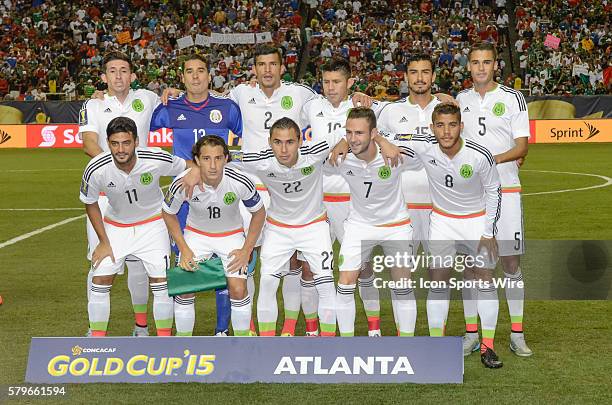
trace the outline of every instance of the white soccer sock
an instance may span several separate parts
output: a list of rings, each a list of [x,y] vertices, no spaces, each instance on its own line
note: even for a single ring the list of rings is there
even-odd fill
[[[91,288],[90,296],[88,304],[88,309],[90,328],[94,336],[104,336],[107,330],[110,313],[110,295],[111,285],[101,285],[92,283]]]
[[[512,325],[512,331],[519,333],[523,331],[524,292],[524,284],[521,288],[515,284],[521,281],[524,283],[520,266],[515,274],[505,273],[506,282],[510,287],[505,287],[505,293]]]
[[[363,304],[366,315],[368,319],[368,323],[370,326],[370,319],[376,318],[380,319],[380,303],[379,292],[377,288],[375,288],[373,283],[375,276],[373,273],[370,277],[363,279],[359,278],[358,281],[359,294]]]
[[[253,300],[255,296],[255,292],[256,286],[255,288],[254,271],[253,273],[249,273],[247,277],[247,288],[248,294],[252,299]]]
[[[257,302],[257,317],[259,328],[260,336],[274,336],[276,331],[276,325],[278,314],[277,301],[276,296],[281,277],[279,275],[269,274],[265,274],[262,272],[260,280],[259,291]]]
[[[316,315],[318,311],[319,295],[315,286],[314,280],[308,280],[300,279],[301,287],[301,303],[302,309],[306,318],[313,315]]]
[[[492,284],[487,288],[477,288],[477,297],[478,315],[480,316],[483,342],[489,342],[484,339],[490,339],[490,343],[486,344],[493,349],[492,344],[497,324],[499,305],[498,297],[496,288]]]
[[[399,336],[414,336],[415,325],[416,323],[417,310],[415,297],[413,289],[409,288],[404,288],[402,289],[391,289],[392,299],[396,301],[396,317],[399,328]]]
[[[90,264],[90,268],[87,277],[87,300],[89,301],[90,299],[91,289],[93,282],[94,270],[92,266]]]
[[[167,282],[162,282],[158,283],[149,283],[153,294],[153,314],[156,326],[158,336],[169,336],[172,328],[173,320],[173,300],[168,294],[168,289]]]
[[[301,303],[301,287],[300,282],[302,269],[300,266],[299,268],[290,270],[289,274],[288,274],[283,277],[282,290],[283,303],[284,305],[285,319],[292,319],[297,321],[299,314]]]
[[[466,328],[469,332],[467,333],[477,333],[478,313],[477,288],[473,287],[464,287],[462,289],[463,309]],[[464,279],[464,281],[468,281],[473,282],[473,279]],[[470,330],[473,326],[475,325],[476,330]]]
[[[195,297],[186,298],[182,298],[179,296],[174,296],[174,313],[176,328],[176,336],[192,336],[195,322]]]
[[[126,260],[126,263],[128,271],[127,283],[133,306],[147,305],[149,296],[149,281],[147,273],[141,260]]]
[[[250,332],[250,324],[252,308],[251,299],[248,294],[244,299],[235,300],[230,298],[231,306],[231,321],[233,330],[235,336],[249,336]]]
[[[428,294],[426,305],[427,311],[427,316],[430,336],[443,336],[445,323],[448,315],[450,294],[450,289],[448,288],[430,288]]]
[[[336,312],[338,327],[341,336],[354,336],[355,312],[356,314],[354,295],[356,285],[337,284],[336,307]]]
[[[336,332],[336,294],[333,276],[329,274],[327,275],[314,275],[314,282],[318,296],[319,303],[318,307],[319,323],[321,331],[321,336],[335,336]]]

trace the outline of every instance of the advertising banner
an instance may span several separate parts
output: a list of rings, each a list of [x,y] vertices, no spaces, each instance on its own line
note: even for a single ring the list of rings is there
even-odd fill
[[[26,129],[24,125],[0,125],[0,148],[22,148],[26,147]]]
[[[536,120],[535,126],[536,143],[562,143],[605,142],[612,142],[612,119],[590,119],[588,120]]]
[[[233,337],[189,337],[139,338],[127,337],[105,338],[34,338],[31,343],[26,374],[26,383],[153,383],[176,382],[229,383],[363,383],[463,383],[463,357],[461,337],[386,337],[374,339],[367,337],[335,338]]]

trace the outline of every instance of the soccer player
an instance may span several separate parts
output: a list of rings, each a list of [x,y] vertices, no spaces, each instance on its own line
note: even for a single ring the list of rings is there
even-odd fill
[[[289,273],[289,260],[295,251],[301,251],[314,276],[315,287],[319,296],[318,314],[322,336],[334,336],[336,323],[335,308],[335,297],[333,273],[333,252],[325,209],[323,205],[322,166],[330,151],[342,138],[338,135],[333,135],[328,139],[302,146],[302,136],[301,129],[292,119],[284,117],[276,121],[270,128],[269,144],[271,148],[259,153],[244,153],[242,165],[247,170],[255,173],[263,181],[270,193],[270,207],[267,211],[267,224],[263,233],[263,243],[261,251],[261,270],[260,289],[257,304],[259,331],[261,336],[274,336],[276,331],[277,309],[276,294],[281,278]]]
[[[471,271],[479,282],[477,290],[477,309],[482,325],[481,361],[487,368],[498,368],[502,366],[495,352],[493,345],[499,306],[496,289],[491,283],[496,261],[497,244],[495,238],[501,206],[501,186],[494,158],[487,149],[471,140],[463,140],[460,135],[463,127],[459,106],[445,102],[435,107],[432,116],[431,130],[435,136],[419,135],[407,136],[404,148],[407,153],[414,153],[427,172],[433,203],[429,235],[429,253],[434,260],[430,270],[431,280],[448,282],[451,270],[441,266],[446,257],[453,257],[458,252],[471,256],[474,264]],[[442,336],[448,312],[450,291],[447,283],[446,287],[431,288],[428,295],[427,304],[428,321],[431,336]]]
[[[93,336],[106,336],[110,310],[110,291],[116,274],[121,271],[128,256],[133,256],[141,260],[148,276],[153,296],[153,312],[158,336],[170,336],[173,318],[173,302],[167,293],[166,270],[169,265],[169,237],[161,215],[162,193],[159,186],[160,176],[175,176],[185,170],[187,162],[159,149],[138,148],[137,125],[128,117],[118,117],[110,121],[106,131],[110,152],[99,154],[85,168],[80,189],[80,199],[86,206],[87,215],[100,241],[92,252],[92,266],[94,271],[88,308],[90,327]],[[110,205],[103,215],[98,203],[101,191],[106,194]]]
[[[175,179],[166,194],[163,207],[163,217],[170,233],[180,250],[180,266],[187,270],[194,270],[197,260],[208,259],[213,253],[221,258],[226,274],[231,304],[231,320],[235,336],[249,336],[252,307],[246,284],[249,259],[265,220],[265,209],[254,184],[241,171],[225,166],[230,159],[229,150],[223,138],[215,135],[206,135],[193,146],[192,156],[198,167],[205,190],[195,189],[191,198],[187,198],[185,192],[181,190],[181,179],[186,172]],[[195,294],[188,294],[175,297],[175,313],[177,336],[192,336],[195,319]],[[240,200],[252,214],[248,235],[245,239],[239,207]],[[190,208],[184,237],[177,216],[184,202],[188,202]]]
[[[192,147],[200,138],[206,135],[217,135],[230,145],[237,145],[242,132],[242,121],[240,109],[236,103],[231,100],[208,91],[210,80],[207,58],[196,53],[186,56],[180,64],[181,78],[186,90],[184,94],[175,99],[169,99],[167,105],[160,104],[155,110],[151,120],[151,130],[165,127],[173,130],[173,154],[190,161],[192,157]],[[230,300],[227,289],[216,290],[217,324],[215,330],[215,335],[222,336],[227,335],[230,319]],[[190,204],[186,201],[177,214],[181,229],[185,228]],[[175,244],[174,249],[177,258],[179,253]],[[198,174],[196,169],[192,174]]]
[[[134,121],[138,129],[139,144],[147,147],[150,121],[153,111],[160,102],[159,97],[153,92],[141,89],[132,91],[129,84],[136,79],[131,61],[126,55],[120,52],[113,51],[104,56],[102,63],[103,72],[101,77],[108,87],[108,92],[101,99],[95,98],[88,100],[84,103],[79,116],[79,129],[83,142],[83,148],[86,154],[92,158],[109,151],[107,140],[105,134],[109,122],[116,117],[128,117]],[[147,319],[148,285],[148,277],[142,263],[131,257],[126,260],[128,271],[128,285],[135,315],[134,336],[148,336]],[[87,224],[88,250],[87,256],[89,260],[98,240],[89,218]],[[97,201],[103,214],[109,203],[104,195]],[[91,265],[87,280],[88,300],[90,295],[93,270]]]
[[[355,80],[351,76],[351,70],[349,62],[342,58],[333,58],[320,67],[322,76],[323,88],[325,97],[319,96],[306,102],[302,111],[302,121],[309,124],[305,138],[314,142],[325,139],[340,128],[344,128],[346,123],[346,117],[353,104],[349,96],[349,90],[353,85]],[[339,174],[333,174],[325,173],[323,179],[324,203],[329,219],[332,243],[336,238],[341,244],[344,236],[344,223],[348,216],[350,201],[350,192],[348,184]],[[380,309],[378,289],[373,286],[374,275],[369,267],[366,276],[358,280],[360,296],[363,302],[368,321],[369,336],[380,336]],[[306,335],[318,335],[316,312],[317,310],[316,292],[312,278],[307,271],[302,271],[302,307],[306,321]]]
[[[383,140],[377,134],[375,113],[370,108],[358,107],[350,110],[346,122],[346,139],[351,150],[345,160],[340,163],[335,171],[341,175],[349,185],[351,197],[349,214],[344,226],[344,238],[340,252],[340,275],[337,290],[336,308],[339,328],[341,336],[354,336],[355,310],[354,293],[361,266],[370,256],[374,247],[380,245],[388,256],[413,254],[412,224],[400,188],[401,171],[405,169],[417,169],[421,166],[415,159],[405,158],[403,163],[395,169],[388,166],[383,157],[386,153],[380,152],[377,144]],[[400,332],[401,336],[413,336],[416,319],[416,303],[412,287],[392,288],[392,298],[395,302]],[[393,266],[391,273],[393,280],[403,280],[405,284],[410,277],[410,266]]]
[[[520,257],[524,252],[524,233],[518,160],[524,159],[528,152],[528,140],[530,135],[527,105],[523,95],[519,92],[495,82],[494,75],[497,68],[497,51],[493,45],[486,43],[474,45],[468,55],[468,64],[475,87],[458,93],[457,100],[460,104],[465,127],[463,136],[481,144],[491,151],[495,157],[502,185],[502,210],[498,225],[499,231],[498,237],[500,259],[508,286],[505,290],[512,325],[510,340],[510,348],[516,355],[524,357],[530,356],[534,353],[526,344],[523,332],[524,286],[520,263]],[[469,291],[464,291],[469,295],[464,298],[464,308],[466,323],[466,333],[464,341],[464,354],[477,349],[478,339],[476,308]]]

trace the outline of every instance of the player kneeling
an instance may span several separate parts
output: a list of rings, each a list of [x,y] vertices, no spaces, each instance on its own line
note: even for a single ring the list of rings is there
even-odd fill
[[[239,170],[225,166],[231,158],[227,145],[221,137],[209,135],[199,139],[192,149],[193,159],[199,168],[204,191],[196,187],[190,200],[181,189],[181,181],[187,170],[174,180],[167,193],[163,206],[163,218],[180,251],[180,267],[193,272],[197,267],[197,261],[209,259],[214,253],[221,258],[225,270],[231,302],[231,321],[235,336],[249,336],[252,307],[252,302],[247,290],[247,268],[250,257],[265,221],[265,208],[254,184]],[[188,294],[175,297],[175,313],[177,336],[192,336],[195,319],[195,294]],[[252,214],[248,235],[245,239],[239,207],[241,201]],[[181,231],[178,219],[176,215],[185,201],[190,205],[184,236]]]
[[[100,241],[92,255],[92,264],[94,271],[88,308],[92,336],[105,336],[110,315],[110,292],[115,276],[123,267],[127,256],[131,255],[141,260],[148,275],[154,298],[153,310],[158,336],[170,336],[173,318],[173,303],[167,292],[166,271],[169,264],[169,237],[160,212],[163,195],[158,184],[161,176],[175,176],[185,170],[187,162],[160,149],[138,148],[137,127],[132,119],[125,117],[119,117],[112,120],[107,126],[107,136],[110,152],[98,155],[85,167],[80,190],[80,200],[86,204],[86,212]],[[103,218],[98,203],[101,191],[108,196],[109,206]]]

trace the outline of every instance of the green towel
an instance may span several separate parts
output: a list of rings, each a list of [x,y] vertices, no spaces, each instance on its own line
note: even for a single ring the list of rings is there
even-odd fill
[[[227,283],[222,262],[220,258],[215,258],[210,260],[204,261],[199,263],[199,268],[193,272],[184,270],[178,266],[167,270],[167,278],[169,294],[171,296],[227,288]]]

